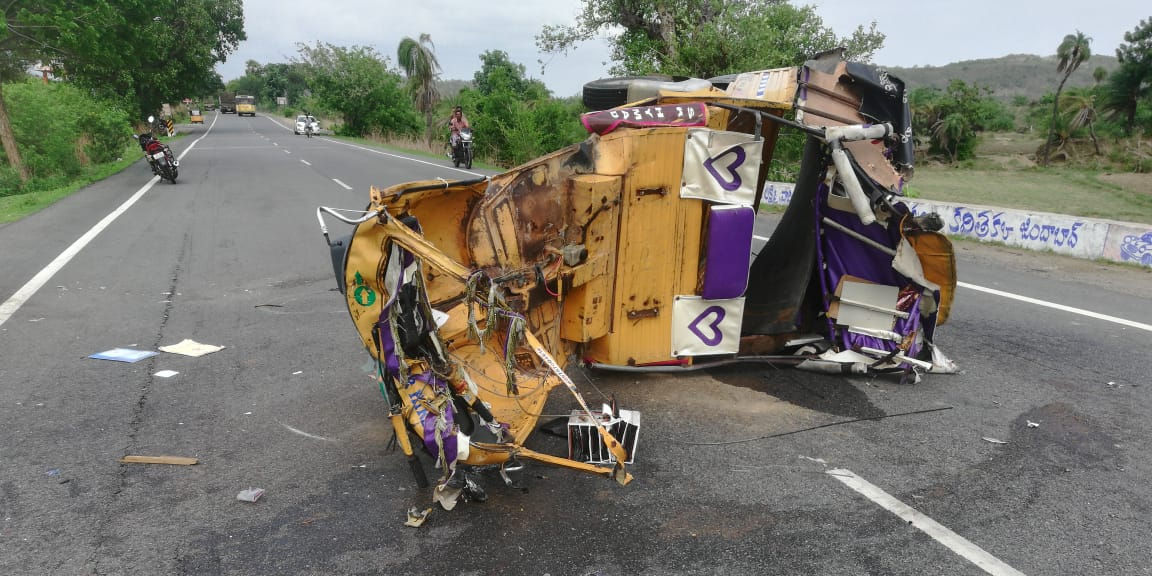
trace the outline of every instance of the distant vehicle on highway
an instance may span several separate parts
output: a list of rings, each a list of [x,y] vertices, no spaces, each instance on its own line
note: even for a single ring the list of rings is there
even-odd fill
[[[221,114],[236,113],[236,95],[233,93],[221,93],[219,97],[220,109]]]
[[[248,95],[236,95],[235,99],[236,113],[240,116],[248,115],[254,117],[256,112],[255,97]]]
[[[308,127],[311,126],[313,135],[319,132],[319,125],[317,120],[311,115],[298,115],[295,122],[294,131],[295,135],[305,134]]]

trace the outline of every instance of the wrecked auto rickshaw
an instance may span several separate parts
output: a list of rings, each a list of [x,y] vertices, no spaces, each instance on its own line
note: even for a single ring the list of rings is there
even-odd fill
[[[895,372],[905,380],[956,369],[933,342],[935,328],[947,319],[956,283],[954,257],[937,215],[914,215],[902,201],[902,187],[912,174],[912,133],[903,82],[872,67],[825,57],[797,67],[741,74],[723,90],[662,91],[649,98],[582,116],[588,139],[495,176],[463,181],[419,181],[371,191],[367,211],[320,207],[317,214],[352,321],[372,358],[398,442],[420,486],[428,484],[416,445],[434,457],[441,474],[433,495],[446,509],[478,488],[459,470],[471,466],[498,466],[503,476],[529,459],[629,482],[626,466],[634,453],[639,416],[611,406],[593,412],[564,370],[574,358],[600,369],[684,371],[740,362],[758,362],[843,374]],[[789,126],[806,134],[802,166],[793,196],[767,244],[752,258],[753,225],[780,127]],[[571,451],[567,457],[540,453],[524,447],[551,390],[563,384],[579,406],[569,425]],[[348,236],[329,238],[325,214],[355,226]]]

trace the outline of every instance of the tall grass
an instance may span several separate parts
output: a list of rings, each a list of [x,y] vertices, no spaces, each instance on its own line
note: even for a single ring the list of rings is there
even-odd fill
[[[92,172],[97,167],[115,162],[120,158],[132,134],[129,114],[115,104],[97,100],[71,85],[56,82],[47,84],[37,81],[5,83],[3,94],[20,155],[32,178],[23,183],[5,155],[0,158],[0,197],[12,196],[62,188]]]

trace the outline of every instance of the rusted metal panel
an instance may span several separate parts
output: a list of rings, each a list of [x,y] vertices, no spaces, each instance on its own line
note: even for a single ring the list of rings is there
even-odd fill
[[[599,361],[611,364],[639,364],[668,360],[671,339],[671,303],[682,281],[681,259],[685,250],[686,234],[677,226],[667,226],[671,222],[683,223],[679,193],[686,128],[625,131],[622,159],[631,167],[624,181],[614,292],[617,298],[613,308],[611,333],[591,343],[592,355]],[[648,193],[661,188],[674,192],[664,195]],[[611,140],[611,134],[602,140]]]
[[[580,175],[572,178],[568,194],[570,212],[568,237],[571,242],[579,243],[586,247],[588,256],[585,262],[561,274],[571,291],[565,296],[560,337],[575,342],[587,342],[606,335],[612,327],[612,284],[608,272],[615,269],[619,219],[621,177],[594,175]]]

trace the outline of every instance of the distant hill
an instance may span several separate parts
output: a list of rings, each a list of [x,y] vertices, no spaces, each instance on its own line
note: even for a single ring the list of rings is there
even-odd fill
[[[888,71],[905,82],[910,90],[923,85],[945,89],[952,79],[959,79],[970,85],[974,84],[991,89],[996,97],[1004,101],[1011,101],[1017,96],[1023,96],[1033,101],[1047,93],[1054,92],[1060,78],[1057,68],[1057,57],[1015,54],[999,58],[964,61],[941,66],[887,67]],[[1118,67],[1117,58],[1110,56],[1093,55],[1087,62],[1083,63],[1069,79],[1065,87],[1089,87],[1093,85],[1093,71],[1098,67],[1102,67],[1110,73]]]

